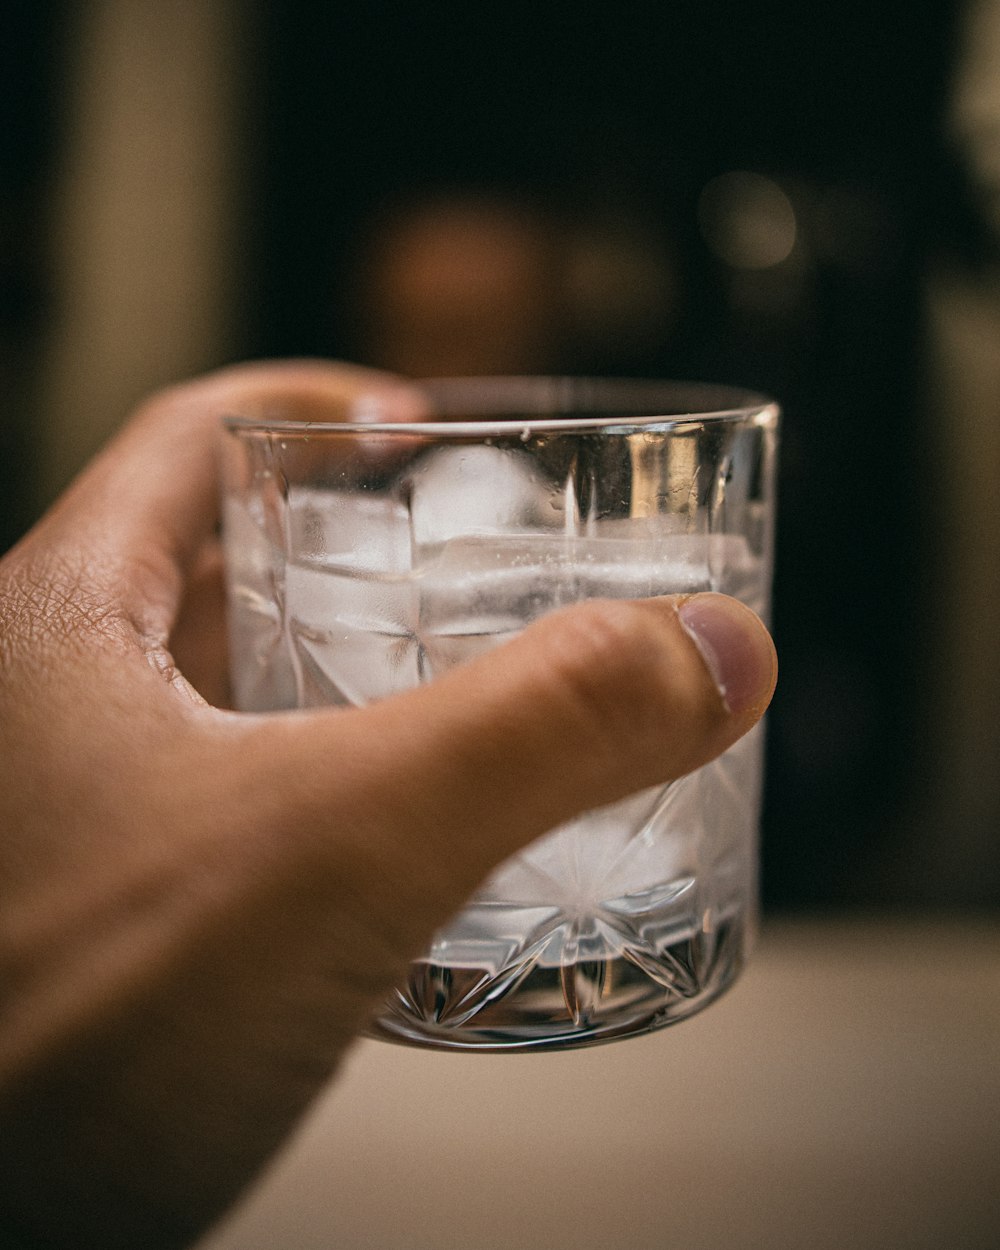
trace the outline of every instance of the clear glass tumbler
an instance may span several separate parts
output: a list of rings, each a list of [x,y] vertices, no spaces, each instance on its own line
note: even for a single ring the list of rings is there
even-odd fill
[[[375,398],[325,424],[226,417],[222,483],[235,704],[246,710],[365,704],[421,683],[510,638],[537,616],[592,597],[635,598],[712,589],[736,596],[767,618],[771,579],[777,406],[763,398],[720,387],[640,381],[528,378],[451,380],[418,384],[426,409],[419,422],[380,422]],[[689,1017],[729,986],[745,962],[756,921],[757,829],[762,767],[760,726],[717,760],[693,773],[559,826],[498,868],[434,940],[372,1026],[381,1038],[437,1048],[509,1050],[577,1047],[646,1031]]]

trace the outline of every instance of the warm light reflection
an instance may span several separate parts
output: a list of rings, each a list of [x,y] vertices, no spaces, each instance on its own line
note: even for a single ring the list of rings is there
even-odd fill
[[[775,181],[758,173],[747,171],[731,171],[713,178],[703,189],[698,203],[698,218],[701,231],[708,246],[715,255],[734,268],[756,270],[770,268],[786,260],[795,246],[797,231],[795,211],[789,197]]]

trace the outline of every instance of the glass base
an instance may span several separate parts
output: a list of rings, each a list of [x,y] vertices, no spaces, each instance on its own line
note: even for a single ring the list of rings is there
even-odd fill
[[[652,956],[635,954],[562,966],[517,965],[499,970],[448,967],[424,962],[413,964],[407,984],[400,988],[368,1029],[369,1036],[399,1044],[428,1048],[467,1051],[532,1051],[577,1048],[646,1033],[689,1018],[716,999],[735,981],[745,962],[748,939],[746,916],[735,917],[709,932],[699,931]]]

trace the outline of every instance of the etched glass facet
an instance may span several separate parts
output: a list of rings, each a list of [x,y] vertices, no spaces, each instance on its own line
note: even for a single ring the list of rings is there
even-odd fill
[[[664,414],[662,393],[628,421],[527,411],[506,424],[421,427],[283,427],[280,431],[233,421],[227,437],[225,515],[234,687],[238,707],[255,710],[333,705],[360,706],[428,681],[516,635],[528,622],[554,609],[592,597],[636,598],[713,589],[735,595],[766,616],[769,590],[775,412],[767,403],[730,404],[705,416]],[[627,1035],[686,1017],[717,995],[739,973],[754,924],[761,739],[759,728],[698,772],[583,816],[549,834],[497,869],[467,905],[437,936],[373,1026],[379,1035],[416,1044],[458,1048],[532,1048],[575,1045]],[[609,412],[632,411],[624,393]]]

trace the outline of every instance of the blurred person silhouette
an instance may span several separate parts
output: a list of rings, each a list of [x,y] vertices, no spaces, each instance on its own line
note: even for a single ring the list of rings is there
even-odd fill
[[[344,295],[354,357],[413,377],[632,371],[635,362],[662,348],[676,319],[676,276],[662,224],[619,197],[599,211],[581,194],[570,211],[556,203],[506,189],[457,186],[405,193],[368,219]]]
[[[352,287],[361,357],[374,365],[414,377],[543,373],[551,370],[558,358],[559,319],[556,236],[541,213],[532,206],[483,193],[440,193],[406,200],[377,215],[369,227]]]

